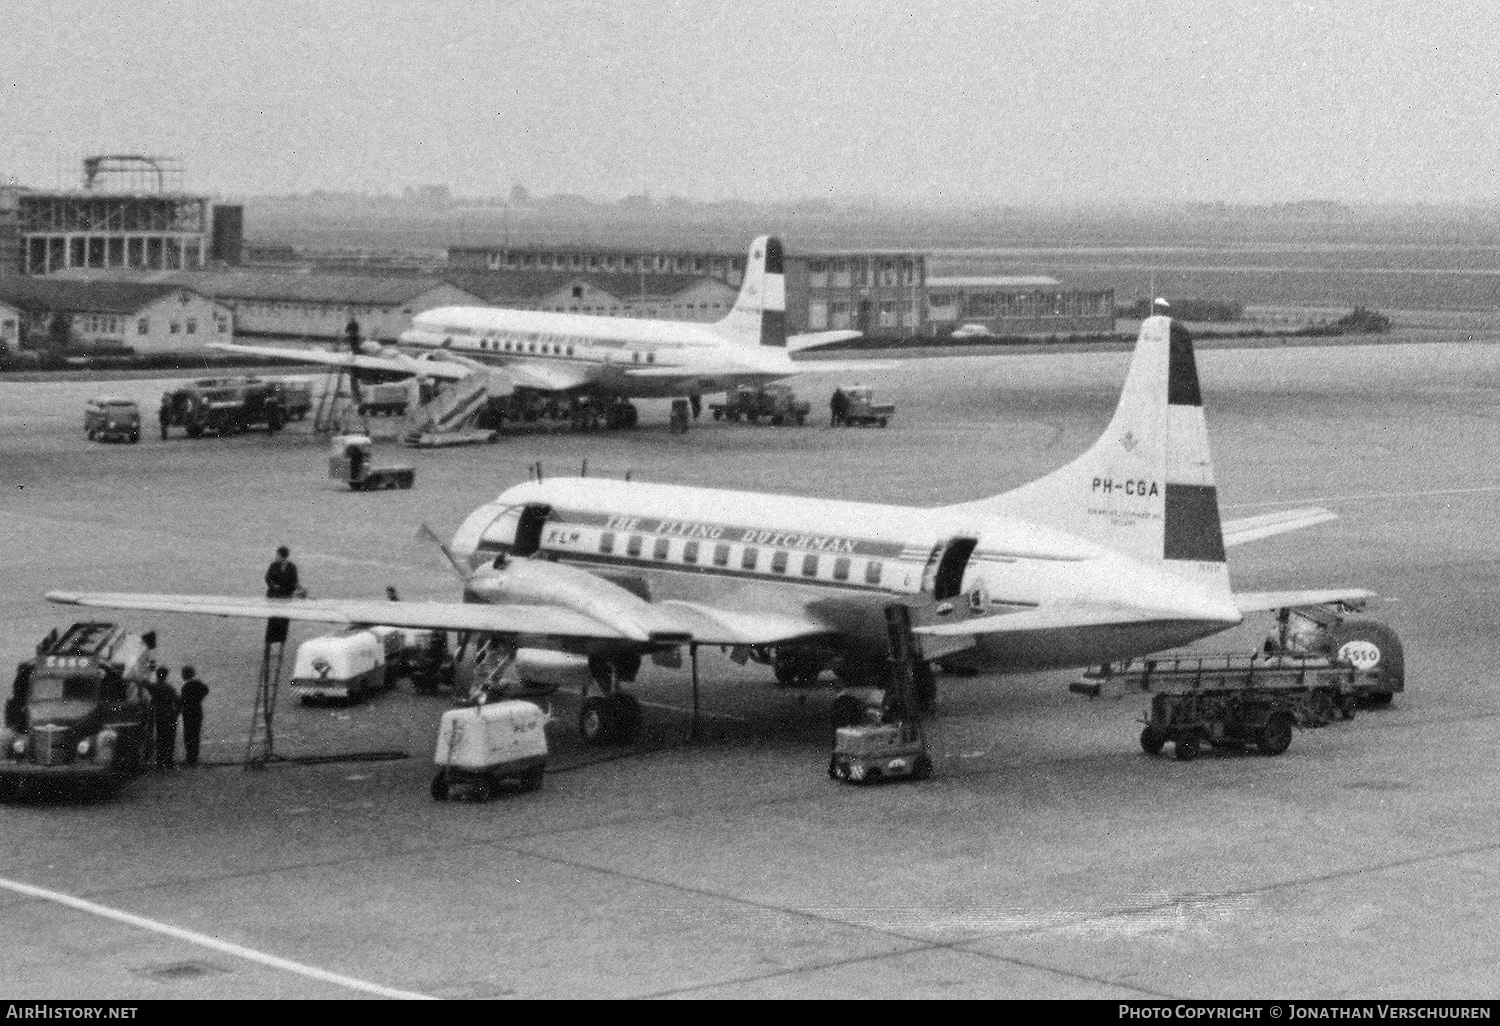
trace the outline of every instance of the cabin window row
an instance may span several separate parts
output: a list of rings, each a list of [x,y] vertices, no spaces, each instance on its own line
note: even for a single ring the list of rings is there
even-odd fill
[[[770,549],[769,572],[787,576],[794,565],[801,577],[817,578],[823,565],[821,553],[801,553],[798,562],[793,563],[794,552],[782,549]],[[701,565],[706,561],[717,567],[731,567],[734,546],[726,542],[713,543],[710,552],[703,552],[703,543],[695,540],[682,542],[678,555],[680,562],[691,565]],[[761,546],[745,545],[739,547],[738,568],[749,571],[761,569]],[[853,560],[846,556],[837,556],[831,560],[831,578],[842,583],[851,579]],[[651,560],[666,562],[672,559],[672,538],[658,537],[652,541]],[[883,560],[865,560],[863,577],[864,583],[877,586],[882,582]],[[645,548],[645,535],[629,534],[625,541],[625,554],[632,558],[641,558]],[[614,554],[618,537],[615,532],[601,532],[598,550],[604,554]]]
[[[565,347],[558,344],[529,342],[525,343],[498,340],[494,339],[480,339],[480,347],[485,350],[548,355],[565,355],[570,357],[574,355],[574,346],[570,345]]]

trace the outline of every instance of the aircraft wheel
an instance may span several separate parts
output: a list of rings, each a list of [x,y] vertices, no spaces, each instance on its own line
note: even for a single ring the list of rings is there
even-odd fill
[[[434,776],[429,790],[434,801],[445,801],[449,796],[449,785],[446,772],[441,770]]]
[[[1288,713],[1277,713],[1269,718],[1265,724],[1258,730],[1256,744],[1260,754],[1271,756],[1279,755],[1285,752],[1291,744],[1293,731],[1293,719]]]
[[[1166,732],[1158,727],[1148,725],[1142,731],[1140,737],[1140,744],[1143,751],[1149,755],[1158,755],[1166,743],[1167,737]]]
[[[614,709],[605,697],[593,696],[584,700],[579,713],[579,731],[583,741],[590,745],[602,746],[612,742],[615,731],[615,722]]]
[[[612,706],[612,717],[614,721],[614,733],[612,739],[615,743],[629,743],[635,740],[639,735],[642,723],[642,712],[639,702],[634,696],[624,692],[617,691],[605,700]]]

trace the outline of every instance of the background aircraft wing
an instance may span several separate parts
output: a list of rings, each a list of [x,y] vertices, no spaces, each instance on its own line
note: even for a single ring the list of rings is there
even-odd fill
[[[1225,522],[1222,526],[1224,546],[1229,547],[1323,523],[1337,518],[1337,514],[1324,508],[1311,507],[1274,512]]]
[[[1362,589],[1339,589],[1235,593],[1233,597],[1238,609],[1243,613],[1337,603],[1354,604],[1375,596],[1374,592]]]
[[[236,343],[208,343],[206,347],[219,351],[303,364],[314,364],[395,374],[452,380],[460,380],[473,372],[471,368],[439,360],[417,360],[403,355],[379,356],[335,352],[324,349],[303,349],[240,345]]]
[[[1136,622],[1155,618],[1174,619],[1181,614],[1165,612],[1154,614],[1149,609],[1068,605],[1036,608],[969,619],[953,623],[937,624],[913,627],[913,634],[937,637],[952,637],[990,635]]]
[[[52,591],[45,597],[56,604],[257,619],[275,618],[345,625],[369,625],[486,632],[514,636],[547,636],[616,641],[640,641],[579,612],[556,606],[329,599],[294,599],[130,593],[91,593]]]

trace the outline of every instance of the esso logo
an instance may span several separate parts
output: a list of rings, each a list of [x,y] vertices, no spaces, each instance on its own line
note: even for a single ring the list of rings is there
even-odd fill
[[[325,660],[319,658],[312,662],[311,667],[318,677],[325,678],[329,676],[332,668],[330,664]]]
[[[1337,654],[1339,660],[1349,663],[1359,670],[1371,670],[1379,665],[1381,658],[1380,649],[1371,641],[1349,641],[1341,647]]]

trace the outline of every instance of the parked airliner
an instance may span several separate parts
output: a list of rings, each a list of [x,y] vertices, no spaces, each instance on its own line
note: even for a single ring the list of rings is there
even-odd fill
[[[908,605],[923,659],[990,672],[1094,665],[1159,651],[1235,627],[1247,612],[1356,600],[1370,595],[1359,589],[1235,594],[1230,584],[1225,547],[1333,519],[1327,509],[1298,509],[1221,524],[1193,346],[1187,332],[1162,313],[1144,320],[1114,418],[1098,441],[1069,465],[1015,490],[958,505],[924,508],[593,478],[562,478],[516,484],[466,517],[446,549],[465,580],[463,603],[52,592],[49,600],[72,605],[481,632],[524,658],[572,658],[592,672],[604,694],[586,697],[579,724],[590,741],[627,737],[640,709],[618,684],[632,679],[644,654],[668,661],[685,647],[718,646],[775,663],[779,676],[812,677],[835,656],[853,665],[884,659],[887,606]]]
[[[784,251],[780,239],[762,235],[750,245],[742,287],[730,312],[716,323],[682,322],[489,307],[449,306],[418,313],[395,349],[368,343],[357,354],[213,342],[209,347],[228,352],[351,368],[367,373],[458,380],[486,372],[492,395],[506,395],[519,387],[575,400],[603,401],[610,427],[632,427],[639,417],[630,399],[700,396],[810,372],[835,373],[851,369],[850,363],[793,362],[792,352],[859,337],[858,330],[835,330],[788,336],[785,327]],[[867,361],[854,364],[860,371],[878,366]]]

